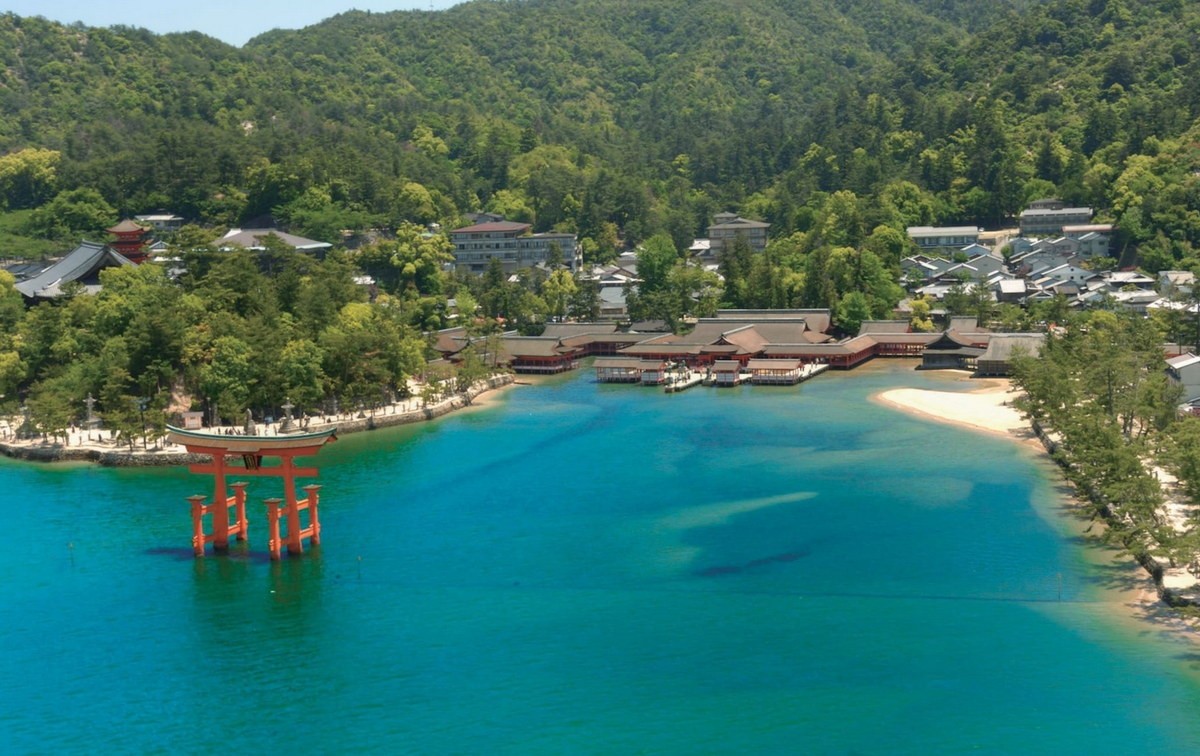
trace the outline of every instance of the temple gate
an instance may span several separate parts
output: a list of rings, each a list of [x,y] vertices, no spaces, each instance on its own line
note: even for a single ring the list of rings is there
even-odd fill
[[[206,503],[203,494],[189,497],[193,529],[193,549],[196,556],[204,556],[207,544],[211,543],[215,552],[227,552],[231,538],[246,542],[248,535],[248,520],[246,514],[246,482],[227,482],[227,476],[246,477],[280,477],[283,483],[283,498],[266,498],[268,530],[268,549],[273,560],[279,560],[285,542],[289,554],[303,554],[305,538],[313,545],[320,545],[320,525],[318,509],[320,485],[303,486],[304,498],[298,498],[296,479],[318,477],[317,468],[296,466],[296,457],[314,457],[325,443],[336,440],[336,428],[314,433],[273,436],[224,435],[191,431],[168,426],[167,441],[185,446],[188,452],[211,457],[209,462],[189,465],[189,472],[214,475],[214,490],[211,503]],[[212,533],[205,533],[204,519],[207,515],[211,519]],[[264,466],[263,460],[278,457],[280,464]],[[307,526],[301,523],[301,513],[307,513]],[[240,457],[242,465],[230,464]],[[281,537],[280,520],[286,528]]]

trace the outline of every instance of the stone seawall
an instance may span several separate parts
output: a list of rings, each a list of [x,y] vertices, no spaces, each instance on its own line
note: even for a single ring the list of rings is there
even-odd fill
[[[183,452],[110,450],[102,450],[94,448],[66,447],[60,444],[49,444],[37,446],[22,446],[0,443],[0,454],[17,460],[40,462],[91,462],[114,467],[135,467],[191,464],[205,459],[202,455],[194,455]]]
[[[21,444],[0,443],[0,454],[14,459],[38,462],[88,462],[115,467],[175,466],[195,463],[205,460],[205,456],[172,451],[148,451],[120,449],[100,449],[93,447],[68,447],[58,443],[32,446]],[[340,435],[432,420],[468,406],[482,393],[514,383],[514,376],[507,374],[495,376],[471,388],[466,395],[458,394],[429,407],[390,415],[381,414],[358,419],[326,424],[311,424],[307,430],[316,431],[335,424]]]

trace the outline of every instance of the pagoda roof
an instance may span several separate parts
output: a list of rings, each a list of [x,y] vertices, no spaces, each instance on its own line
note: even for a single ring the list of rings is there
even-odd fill
[[[908,333],[911,329],[909,321],[905,320],[876,320],[874,321],[863,321],[860,325],[859,334],[891,334]]]
[[[139,232],[144,232],[149,229],[129,219],[124,219],[114,226],[110,228],[106,229],[109,233],[117,234]]]
[[[699,354],[700,349],[697,345],[682,344],[673,344],[654,341],[641,343],[619,350],[622,355],[670,355],[683,356]]]
[[[590,344],[618,344],[631,345],[644,340],[646,334],[614,333],[606,334],[582,334],[577,336],[561,337],[562,342],[566,345],[574,347],[581,347]]]
[[[717,229],[763,228],[767,228],[771,225],[765,222],[757,221],[740,217],[735,218],[718,223],[714,223],[708,227],[710,230]]]
[[[729,321],[730,320],[750,322],[803,320],[808,329],[819,332],[826,332],[830,326],[831,318],[831,310],[824,308],[802,308],[782,310],[756,309],[718,309],[716,319]]]

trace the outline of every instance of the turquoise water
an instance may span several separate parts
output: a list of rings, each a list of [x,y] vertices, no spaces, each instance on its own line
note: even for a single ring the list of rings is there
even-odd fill
[[[1109,576],[1088,562],[1069,524],[1060,520],[1052,469],[1016,444],[918,420],[865,400],[888,386],[965,387],[898,363],[878,363],[853,372],[825,375],[797,388],[697,389],[673,396],[640,387],[595,385],[589,371],[509,392],[494,406],[426,425],[345,437],[321,453],[324,545],[276,565],[266,559],[261,499],[276,493],[259,479],[252,483],[251,550],[226,558],[192,559],[186,496],[209,488],[180,469],[138,471],[0,463],[0,640],[0,748],[4,753],[119,752],[209,753],[223,748],[436,753],[831,753],[1196,751],[1200,746],[1200,694],[1194,650],[1149,628],[1121,622],[1098,588]]]

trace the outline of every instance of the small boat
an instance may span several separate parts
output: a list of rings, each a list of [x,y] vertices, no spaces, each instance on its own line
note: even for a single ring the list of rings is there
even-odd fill
[[[218,433],[188,430],[167,425],[167,442],[193,448],[222,449],[231,454],[260,454],[264,450],[279,450],[313,448],[322,446],[326,443],[337,440],[337,428],[333,427],[316,432],[266,436],[248,435],[229,435]]]

